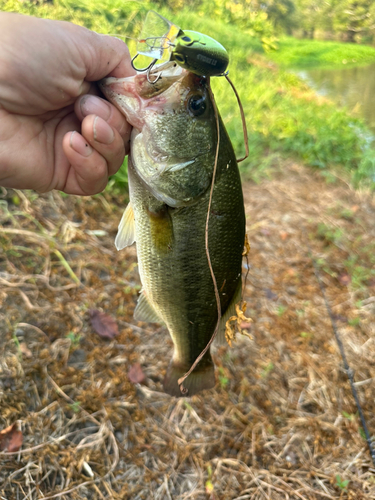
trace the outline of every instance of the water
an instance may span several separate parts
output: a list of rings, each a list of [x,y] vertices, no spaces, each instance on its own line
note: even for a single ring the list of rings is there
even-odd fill
[[[315,68],[304,70],[299,70],[293,71],[297,74],[309,84],[320,95],[325,96],[333,100],[337,103],[345,106],[357,116],[362,117],[371,130],[375,133],[375,63],[368,66],[334,69],[325,69]]]

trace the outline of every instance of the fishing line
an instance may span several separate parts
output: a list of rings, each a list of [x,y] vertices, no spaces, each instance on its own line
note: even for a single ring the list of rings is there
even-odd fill
[[[224,74],[224,75],[231,87],[237,99],[238,104],[240,111],[243,129],[244,140],[245,146],[245,150],[246,152],[244,157],[239,159],[237,159],[237,163],[241,162],[246,159],[249,155],[249,151],[248,138],[246,121],[244,112],[240,97],[233,83],[229,77],[227,73]]]
[[[344,347],[336,323],[335,318],[327,298],[323,284],[320,275],[318,266],[314,257],[307,238],[306,239],[309,256],[312,261],[314,269],[314,273],[317,279],[331,323],[339,350],[342,358],[345,371],[349,380],[353,397],[355,401],[369,450],[372,461],[375,467],[375,452],[364,414],[360,403],[354,380],[354,372],[348,363]],[[304,230],[304,231],[306,235],[306,230]]]
[[[221,318],[221,305],[219,293],[216,280],[211,261],[208,244],[208,229],[212,200],[217,168],[220,143],[220,129],[219,116],[213,93],[209,82],[207,87],[210,95],[214,110],[217,130],[217,143],[214,166],[210,192],[205,229],[205,248],[208,264],[213,282],[216,300],[218,315],[217,324],[209,342],[196,359],[187,373],[177,381],[181,392],[184,396],[188,394],[188,389],[182,385],[186,378],[190,375],[212,344],[218,332]]]

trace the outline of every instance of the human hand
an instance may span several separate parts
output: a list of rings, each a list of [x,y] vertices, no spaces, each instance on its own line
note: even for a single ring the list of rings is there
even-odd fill
[[[107,183],[108,177],[118,170],[129,147],[130,127],[121,113],[110,103],[100,98],[94,82],[108,75],[122,77],[134,75],[127,46],[121,41],[113,37],[101,35],[70,23],[30,17],[12,13],[0,12],[0,186],[24,189],[34,189],[41,192],[57,189],[70,194],[85,195],[94,194],[103,190]]]

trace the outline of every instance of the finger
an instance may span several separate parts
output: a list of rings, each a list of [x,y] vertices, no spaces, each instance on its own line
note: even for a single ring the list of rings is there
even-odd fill
[[[75,106],[75,112],[78,118],[82,121],[86,116],[93,115],[99,116],[103,119],[112,127],[116,128],[125,143],[126,150],[128,148],[130,137],[131,127],[122,113],[114,106],[104,99],[91,95],[85,95],[76,100]]]
[[[93,115],[89,115],[82,121],[82,135],[93,148],[106,160],[108,167],[108,174],[112,175],[117,172],[121,165],[125,156],[125,149],[123,140],[118,131],[112,127],[104,120],[101,117]]]
[[[101,192],[105,187],[108,181],[108,168],[106,160],[96,151],[90,145],[79,133],[74,131],[66,133],[63,140],[63,150],[70,164],[70,168],[64,186],[59,187],[59,189],[69,194],[84,195],[92,195]]]

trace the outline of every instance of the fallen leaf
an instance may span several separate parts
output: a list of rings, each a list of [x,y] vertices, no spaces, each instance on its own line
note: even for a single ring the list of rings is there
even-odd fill
[[[250,322],[241,322],[240,327],[242,329],[251,329],[252,327],[252,323]]]
[[[340,284],[344,286],[348,286],[350,284],[351,280],[351,279],[348,273],[345,272],[338,276],[338,280]]]
[[[337,321],[340,321],[344,323],[348,323],[348,319],[344,316],[339,314],[333,314],[333,318]]]
[[[21,430],[19,430],[19,423],[15,422],[14,424],[0,431],[0,451],[17,452],[21,448],[23,441],[23,435]]]
[[[140,363],[134,363],[130,368],[128,372],[128,376],[129,380],[133,383],[142,383],[145,381],[146,377],[141,367]]]
[[[267,299],[272,300],[277,300],[278,298],[277,294],[276,294],[272,291],[269,289],[265,289],[265,291]]]
[[[282,240],[284,241],[288,238],[289,234],[285,231],[280,231],[280,233],[279,233]]]
[[[89,312],[91,324],[93,328],[98,335],[103,338],[112,339],[118,335],[119,333],[117,322],[110,316],[96,309],[90,309]]]

